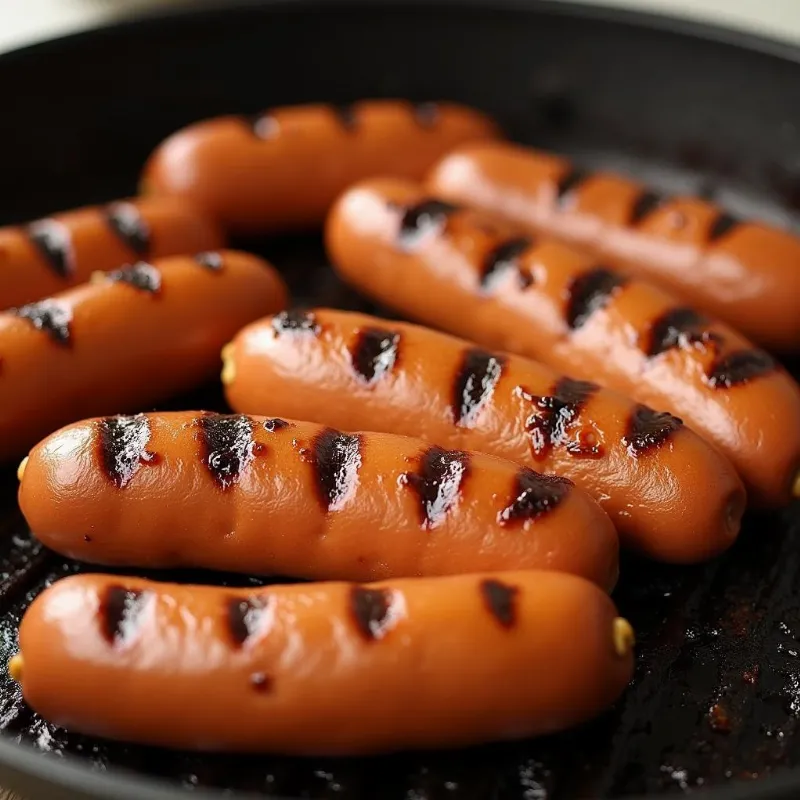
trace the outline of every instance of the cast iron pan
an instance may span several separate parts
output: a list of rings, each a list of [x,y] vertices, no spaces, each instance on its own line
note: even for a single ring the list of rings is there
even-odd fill
[[[132,193],[142,160],[162,137],[194,119],[225,112],[255,112],[271,105],[318,100],[344,102],[366,96],[399,96],[417,100],[447,98],[473,104],[495,114],[514,138],[643,175],[667,191],[698,191],[714,197],[735,212],[797,224],[800,201],[800,51],[750,37],[651,17],[535,2],[315,3],[298,0],[292,3],[228,4],[225,10],[151,19],[43,44],[0,58],[4,108],[0,124],[0,222],[17,221],[76,205]],[[55,729],[30,712],[7,677],[0,677],[0,780],[30,797],[174,798],[189,788],[199,796],[245,796],[409,800],[525,800],[670,794],[696,790],[710,799],[800,797],[800,507],[777,514],[748,517],[742,539],[728,556],[703,567],[676,569],[626,559],[615,600],[640,633],[638,668],[634,683],[616,709],[579,731],[548,739],[439,754],[406,754],[370,760],[237,758],[171,753],[90,739]],[[16,625],[25,606],[48,583],[76,569],[33,543],[15,505],[16,482],[11,468],[0,477],[0,658],[3,662],[16,648]],[[298,302],[370,308],[329,273],[319,241],[310,237],[245,243],[268,256],[286,272]],[[222,408],[220,393],[213,387],[171,406]],[[219,576],[180,574],[168,579],[219,580]]]

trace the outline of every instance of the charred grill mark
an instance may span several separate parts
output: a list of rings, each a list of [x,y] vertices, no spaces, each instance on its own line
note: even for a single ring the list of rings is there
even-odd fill
[[[720,211],[710,226],[708,234],[708,242],[711,243],[715,242],[726,235],[741,224],[741,221],[733,215],[724,211]]]
[[[32,223],[26,227],[26,232],[31,242],[39,253],[45,260],[49,268],[60,277],[67,278],[75,272],[76,264],[76,258],[70,230],[62,223],[53,219],[44,219]]]
[[[161,273],[154,265],[144,262],[139,262],[133,265],[128,265],[108,273],[108,280],[129,285],[141,291],[153,294],[159,293],[161,288]]]
[[[201,266],[213,272],[220,272],[224,266],[224,260],[222,254],[216,251],[206,251],[195,255],[195,261]]]
[[[389,589],[370,589],[354,585],[350,591],[350,611],[355,624],[360,634],[368,641],[378,640],[384,637],[393,622],[392,608],[393,594]]]
[[[682,426],[682,420],[666,412],[658,412],[644,405],[637,405],[628,421],[626,431],[622,441],[627,447],[629,454],[635,457],[647,454],[663,446],[670,438],[674,432]]]
[[[312,461],[317,489],[322,507],[327,512],[340,510],[351,497],[358,483],[360,468],[362,464],[361,437],[357,435],[349,435],[326,427],[315,437],[312,444]]]
[[[200,430],[205,465],[216,483],[223,491],[228,489],[238,481],[241,475],[254,458],[253,423],[249,417],[242,415],[209,414],[198,418],[197,423]]]
[[[653,191],[643,189],[633,203],[629,219],[629,224],[633,225],[637,225],[642,222],[652,213],[662,206],[664,200],[663,196]]]
[[[253,596],[246,599],[233,598],[228,601],[226,617],[227,625],[231,638],[236,647],[242,647],[251,637],[264,630],[267,621],[271,619],[272,613],[272,605],[271,598],[267,596]]]
[[[348,131],[353,131],[357,129],[359,120],[357,107],[353,104],[332,105],[331,107],[333,112],[344,129]]]
[[[519,592],[518,588],[494,579],[485,579],[480,584],[480,592],[488,613],[504,628],[509,629],[513,627],[516,621],[516,598]]]
[[[413,113],[415,118],[419,125],[426,128],[434,126],[439,121],[440,113],[440,109],[437,103],[433,102],[424,102],[413,105]]]
[[[490,292],[510,269],[515,272],[518,287],[523,290],[533,284],[533,278],[530,272],[522,269],[520,261],[522,256],[533,244],[533,240],[529,237],[516,237],[501,243],[495,248],[489,252],[483,262],[480,282],[481,288]]]
[[[651,326],[645,348],[645,352],[648,357],[653,357],[673,348],[686,349],[690,347],[707,345],[720,342],[720,336],[704,328],[708,323],[708,319],[691,308],[683,307],[667,310],[662,316],[655,320]]]
[[[321,332],[321,327],[318,323],[315,316],[312,312],[296,309],[291,310],[283,311],[274,316],[271,323],[273,329],[279,334],[287,333],[300,334],[309,334],[317,337]]]
[[[460,210],[457,206],[438,200],[425,200],[406,208],[400,222],[398,237],[399,244],[403,249],[410,250],[417,246],[427,235],[443,233],[450,216]]]
[[[576,166],[572,166],[559,178],[556,184],[556,199],[558,204],[563,206],[569,202],[575,190],[579,188],[590,176],[589,172]]]
[[[375,383],[386,374],[392,371],[397,361],[398,354],[401,337],[399,333],[375,327],[360,329],[355,344],[350,353],[352,366],[355,373],[360,379],[368,385]]]
[[[47,299],[34,303],[28,304],[16,309],[11,309],[9,313],[26,320],[35,328],[46,333],[54,341],[62,345],[69,345],[71,341],[71,332],[72,312],[69,307],[51,299]]]
[[[569,286],[567,305],[565,315],[568,326],[573,330],[582,327],[594,313],[607,305],[611,299],[627,282],[626,277],[605,267],[597,267],[575,277]]]
[[[573,485],[567,478],[540,474],[526,467],[522,467],[515,477],[512,500],[498,515],[498,523],[504,524],[534,520],[552,511],[564,500]]]
[[[122,202],[109,205],[105,210],[105,219],[112,232],[131,250],[139,257],[147,257],[150,247],[150,232],[149,227],[136,206],[130,203]]]
[[[464,352],[458,371],[455,376],[452,407],[454,420],[457,426],[471,427],[479,413],[491,399],[502,374],[506,358],[473,347]]]
[[[290,427],[290,423],[280,418],[271,418],[263,421],[263,426],[265,430],[271,433]]]
[[[433,445],[421,454],[418,472],[407,473],[403,476],[404,480],[416,493],[419,499],[421,510],[421,521],[424,528],[435,528],[444,521],[450,511],[456,507],[461,497],[464,483],[470,472],[470,459],[468,453],[461,451],[449,451]]]
[[[152,592],[146,591],[132,590],[120,585],[110,585],[101,601],[99,612],[101,629],[104,637],[108,643],[114,645],[128,643],[135,635],[139,626],[142,613],[153,596]]]
[[[146,450],[150,440],[151,432],[149,418],[143,414],[133,416],[119,416],[107,417],[97,422],[97,445],[99,449],[99,460],[104,472],[108,478],[117,488],[122,489],[129,483],[142,465],[153,460],[153,455]]]
[[[725,389],[744,384],[777,370],[777,362],[768,354],[763,351],[754,349],[734,352],[716,361],[712,366],[705,380],[712,389]]]

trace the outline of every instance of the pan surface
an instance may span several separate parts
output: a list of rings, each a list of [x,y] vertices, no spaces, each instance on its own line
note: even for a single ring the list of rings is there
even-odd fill
[[[365,96],[449,99],[473,104],[495,115],[518,141],[571,153],[587,165],[605,165],[644,177],[665,191],[704,192],[738,214],[751,214],[796,227],[800,218],[800,50],[750,37],[658,18],[526,0],[495,2],[228,3],[224,10],[161,17],[66,38],[0,57],[0,80],[7,102],[0,126],[0,223],[20,221],[61,209],[133,193],[141,162],[162,137],[192,120],[224,112],[255,112],[271,105],[309,101],[345,102]],[[76,736],[46,724],[27,708],[8,678],[0,675],[0,781],[30,797],[174,798],[191,789],[195,796],[326,798],[410,800],[537,800],[679,794],[690,791],[713,800],[796,798],[800,792],[800,679],[800,507],[777,514],[748,516],[741,540],[730,554],[702,568],[667,568],[628,557],[615,598],[640,635],[635,683],[615,709],[579,731],[552,738],[441,754],[406,754],[367,760],[240,758],[170,753]],[[15,651],[19,615],[44,585],[81,568],[46,552],[32,541],[16,507],[13,469],[0,474],[0,661]],[[372,309],[329,272],[319,240],[313,236],[240,243],[266,255],[287,274],[297,303]],[[219,390],[212,387],[169,406],[223,408]],[[164,578],[220,581],[220,576],[168,573]]]

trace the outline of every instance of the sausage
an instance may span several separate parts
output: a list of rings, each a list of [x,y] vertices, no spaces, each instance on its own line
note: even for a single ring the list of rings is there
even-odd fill
[[[96,270],[110,270],[128,262],[217,249],[224,244],[223,236],[217,225],[181,201],[171,198],[137,198],[65,212],[21,226],[0,227],[0,268],[3,278],[0,288],[0,310],[35,301],[87,280]]]
[[[254,234],[319,227],[335,197],[351,183],[374,174],[391,174],[420,180],[439,158],[456,146],[471,141],[496,138],[500,133],[492,121],[477,111],[450,103],[416,105],[398,100],[367,100],[343,107],[327,105],[305,105],[277,108],[252,117],[226,116],[198,122],[173,134],[156,149],[143,170],[142,192],[179,197],[198,205],[235,234]]]
[[[246,327],[224,350],[223,380],[229,405],[243,413],[289,414],[347,430],[377,430],[419,437],[449,448],[477,450],[512,460],[536,470],[569,478],[599,501],[619,531],[622,543],[660,560],[689,564],[715,555],[734,543],[746,501],[744,489],[730,462],[685,426],[675,425],[662,440],[629,433],[638,418],[653,423],[663,416],[595,383],[570,379],[544,366],[513,355],[487,351],[468,342],[421,327],[353,313],[322,309],[308,312],[301,334],[283,330],[275,315]]]
[[[800,239],[791,233],[758,222],[741,220],[706,200],[693,197],[665,197],[628,178],[604,172],[581,171],[564,158],[512,145],[463,147],[443,159],[430,174],[427,188],[436,197],[506,215],[540,234],[550,234],[586,248],[610,266],[627,269],[644,278],[657,282],[703,311],[724,320],[764,347],[783,352],[800,350],[800,316],[797,312],[797,299],[800,295]]]
[[[212,251],[194,256],[174,256],[151,263],[141,262],[107,273],[97,273],[95,282],[65,291],[57,296],[0,314],[0,460],[21,455],[40,438],[65,423],[91,415],[134,411],[189,389],[213,375],[219,364],[219,350],[242,325],[286,305],[286,288],[277,273],[262,260],[248,254],[231,251]]]
[[[344,194],[332,212],[327,225],[327,251],[343,277],[368,295],[421,320],[491,347],[537,358],[580,379],[595,380],[646,404],[676,416],[723,451],[737,468],[755,505],[778,506],[800,493],[800,389],[776,361],[724,324],[712,321],[656,287],[597,264],[591,257],[553,240],[537,240],[483,212],[467,210],[429,196],[424,189],[410,182],[387,179],[364,183]],[[649,441],[664,440],[678,424],[671,416],[636,418],[633,427]]]
[[[26,612],[20,627],[20,652],[8,665],[28,704],[44,718],[71,731],[169,748],[310,755],[358,755],[406,749],[451,747],[551,733],[589,720],[616,701],[633,675],[633,630],[602,591],[582,578],[552,572],[514,571],[360,584],[334,582],[244,589],[178,585],[117,576],[79,575],[62,579],[40,594]]]
[[[377,433],[344,433],[312,423],[212,413],[176,412],[90,420],[69,426],[34,447],[22,472],[18,501],[28,523],[40,542],[64,555],[92,563],[160,568],[181,566],[316,579],[366,580],[519,568],[552,569],[581,575],[610,590],[618,573],[618,539],[612,524],[596,502],[566,479],[549,477],[486,454],[443,449],[417,439]]]

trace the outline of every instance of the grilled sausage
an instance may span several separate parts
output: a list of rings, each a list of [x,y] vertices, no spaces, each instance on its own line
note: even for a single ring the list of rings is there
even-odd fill
[[[451,104],[414,104],[392,100],[371,100],[344,107],[309,105],[278,108],[250,118],[227,116],[199,122],[173,134],[153,153],[143,173],[142,188],[145,193],[172,195],[191,201],[220,221],[232,233],[251,234],[320,226],[331,203],[352,182],[376,174],[392,174],[420,180],[437,159],[459,144],[498,137],[498,130],[487,117],[471,109]]]
[[[239,412],[289,414],[347,430],[377,430],[418,437],[451,448],[473,449],[503,457],[547,473],[568,477],[598,500],[619,530],[623,543],[657,559],[685,563],[701,560],[725,550],[736,538],[745,504],[745,491],[731,463],[686,427],[677,425],[662,439],[649,439],[647,432],[662,416],[617,393],[588,382],[573,380],[520,357],[488,352],[462,340],[424,328],[353,313],[319,310],[308,313],[300,332],[284,330],[278,315],[247,326],[224,351],[223,379],[229,404]]]
[[[342,276],[367,294],[418,318],[488,346],[533,357],[582,379],[595,380],[646,404],[678,416],[722,450],[738,470],[757,505],[778,506],[800,491],[797,478],[800,467],[800,390],[788,374],[770,357],[725,325],[705,318],[660,289],[610,270],[570,247],[553,241],[535,240],[481,212],[465,210],[428,197],[421,186],[389,179],[364,183],[345,194],[331,213],[327,231],[328,249]],[[667,439],[678,424],[672,416],[634,417],[630,433],[655,443]]]
[[[0,268],[3,278],[0,288],[0,310],[37,300],[87,280],[96,270],[110,270],[128,262],[185,253],[213,250],[223,245],[223,235],[216,225],[181,201],[171,198],[144,198],[121,201],[100,207],[87,207],[63,213],[22,226],[0,227]]]
[[[142,262],[106,274],[97,273],[98,282],[77,287],[48,299],[0,314],[0,459],[23,454],[37,440],[65,423],[91,415],[135,410],[189,389],[213,375],[218,366],[219,349],[243,324],[285,306],[287,292],[278,274],[256,256],[230,251],[215,251],[193,256],[173,256],[151,264]]]
[[[688,197],[665,198],[630,179],[603,172],[588,172],[575,168],[567,159],[516,146],[488,144],[462,148],[442,160],[431,173],[428,187],[433,196],[503,214],[541,234],[551,234],[588,248],[608,265],[626,268],[667,288],[707,313],[723,319],[765,347],[781,351],[796,351],[800,346],[800,317],[797,299],[800,295],[800,239],[790,233],[755,222],[742,221],[703,199]]]
[[[93,563],[155,567],[185,566],[320,579],[366,580],[514,568],[552,569],[581,575],[610,590],[617,577],[618,542],[613,526],[596,501],[564,479],[548,477],[490,455],[441,449],[416,439],[376,433],[346,434],[311,423],[195,412],[176,412],[83,421],[57,432],[33,449],[23,472],[18,500],[32,531],[44,544],[62,554]]]
[[[615,702],[633,676],[633,631],[604,593],[585,580],[566,574],[518,571],[402,580],[372,584],[328,583],[243,589],[176,585],[115,576],[79,575],[60,580],[37,597],[24,616],[20,630],[20,653],[8,665],[30,706],[45,718],[72,731],[170,748],[312,755],[356,755],[415,748],[440,748],[550,733],[588,720]]]

